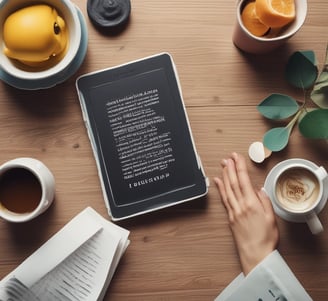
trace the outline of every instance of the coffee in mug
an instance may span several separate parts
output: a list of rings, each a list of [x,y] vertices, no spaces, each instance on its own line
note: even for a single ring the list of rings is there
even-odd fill
[[[289,211],[296,212],[303,212],[308,210],[315,206],[319,198],[320,188],[320,184],[316,176],[310,171],[304,168],[297,167],[288,169],[282,173],[279,177],[277,181],[276,188],[276,194],[277,200],[282,207]]]
[[[302,159],[288,159],[275,166],[269,174],[266,180],[265,188],[272,200],[275,211],[279,216],[288,221],[301,222],[306,222],[314,235],[323,231],[323,227],[318,217],[318,213],[322,210],[327,201],[328,193],[324,188],[327,179],[327,172],[323,167],[319,167],[312,162]]]
[[[55,183],[53,175],[47,167],[41,162],[32,158],[19,158],[7,162],[0,167],[0,216],[8,221],[17,222],[22,222],[30,220],[45,211],[53,201],[55,189]]]

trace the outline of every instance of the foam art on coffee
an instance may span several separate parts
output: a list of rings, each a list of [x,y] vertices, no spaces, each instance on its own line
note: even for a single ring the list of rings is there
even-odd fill
[[[316,202],[318,198],[319,192],[319,184],[315,176],[309,171],[305,169],[295,168],[287,171],[279,177],[277,184],[277,189],[276,193],[278,200],[282,206],[289,210],[298,212],[307,210],[311,208]]]

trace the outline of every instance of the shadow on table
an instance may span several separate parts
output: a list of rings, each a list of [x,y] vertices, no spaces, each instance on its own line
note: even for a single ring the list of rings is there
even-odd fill
[[[18,248],[20,245],[25,246],[27,244],[31,245],[38,244],[47,240],[48,238],[48,231],[49,233],[48,225],[50,225],[49,221],[53,219],[55,208],[54,208],[56,203],[55,199],[52,205],[43,213],[32,220],[27,222],[19,223],[12,223],[8,222],[8,229],[10,232],[10,237]]]
[[[195,216],[203,214],[206,210],[208,201],[208,196],[203,196],[205,197],[198,198],[194,200],[187,201],[187,202],[161,209],[138,216],[125,220],[119,221],[120,226],[130,229],[132,226],[149,224],[150,225],[154,225],[165,219],[166,220],[174,220],[178,218],[186,217],[191,218]]]
[[[327,229],[323,229],[325,230],[319,234],[315,235],[311,233],[307,224],[305,223],[298,223],[286,222],[286,227],[288,239],[290,240],[291,244],[295,246],[300,249],[305,250],[309,253],[314,254],[321,254],[325,244],[324,239],[326,239],[326,233]],[[322,222],[323,226],[327,228],[327,224],[325,225],[324,217],[327,217],[327,208],[326,208],[319,214],[319,218]]]

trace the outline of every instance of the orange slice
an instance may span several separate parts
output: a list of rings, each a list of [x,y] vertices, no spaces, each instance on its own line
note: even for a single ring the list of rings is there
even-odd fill
[[[295,18],[295,5],[294,0],[256,0],[255,5],[256,13],[260,21],[264,24],[270,27],[275,28],[279,28],[284,26],[292,22]]]
[[[262,23],[257,16],[255,7],[256,7],[255,1],[251,1],[253,2],[248,2],[243,9],[241,14],[241,18],[244,25],[249,32],[256,36],[263,36],[270,28],[270,27]]]

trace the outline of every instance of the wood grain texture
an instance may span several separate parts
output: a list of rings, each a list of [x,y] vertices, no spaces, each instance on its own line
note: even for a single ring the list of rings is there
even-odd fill
[[[256,110],[256,105],[272,92],[289,94],[301,100],[303,96],[301,92],[291,88],[284,79],[284,68],[289,55],[296,50],[314,49],[321,67],[324,59],[328,37],[328,2],[324,0],[308,0],[308,15],[303,27],[287,44],[268,55],[256,56],[242,53],[230,42],[235,19],[235,1],[211,0],[198,1],[148,0],[132,0],[132,12],[130,21],[125,30],[116,35],[106,35],[96,30],[88,20],[85,1],[75,0],[76,5],[82,10],[88,24],[89,40],[87,57],[78,72],[65,83],[50,89],[39,91],[21,91],[0,82],[0,163],[16,157],[29,156],[41,159],[53,172],[56,179],[56,199],[51,208],[43,215],[29,223],[16,225],[0,220],[0,279],[10,272],[73,217],[87,206],[91,206],[104,216],[108,217],[104,203],[94,159],[83,121],[75,87],[75,79],[82,74],[113,66],[161,52],[169,52],[176,63],[186,106],[197,149],[201,157],[205,171],[210,180],[219,173],[220,160],[235,150],[245,155],[251,142],[262,139],[263,133],[273,125],[262,118]],[[131,243],[118,268],[106,295],[105,301],[213,300],[219,293],[240,271],[240,267],[227,221],[226,214],[215,187],[210,185],[208,197],[117,223],[131,231]],[[315,301],[326,301],[328,297],[327,275],[328,271],[328,237],[326,232],[316,237],[312,236],[305,225],[287,223],[278,218],[281,235],[279,249],[298,278]],[[248,161],[254,186],[261,187],[269,170],[281,160],[296,157],[308,159],[328,169],[328,144],[306,140],[294,129],[288,147],[259,166]],[[328,212],[326,207],[320,215],[324,227],[328,230]]]

